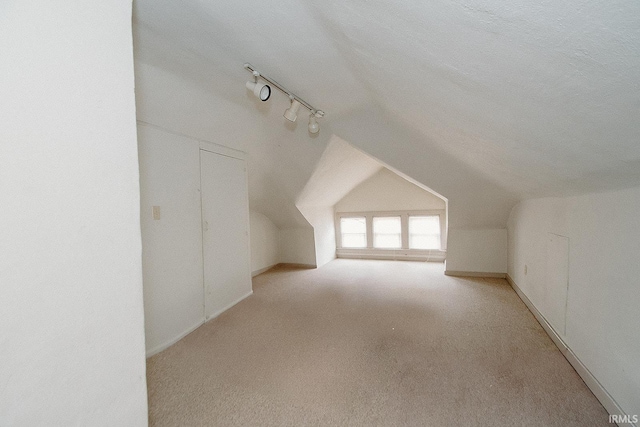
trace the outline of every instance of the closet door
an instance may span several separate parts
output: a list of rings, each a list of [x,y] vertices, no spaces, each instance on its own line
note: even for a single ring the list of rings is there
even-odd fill
[[[249,214],[245,162],[238,159],[200,150],[201,180],[204,275],[204,300],[205,318],[209,319],[216,316],[252,292],[250,266],[249,238],[248,234]]]

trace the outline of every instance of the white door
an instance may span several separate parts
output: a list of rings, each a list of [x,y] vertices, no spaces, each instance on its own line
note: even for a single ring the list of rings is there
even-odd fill
[[[201,178],[203,234],[204,282],[204,302],[205,318],[209,319],[216,316],[252,292],[251,282],[249,242],[248,230],[249,216],[245,161],[201,150]]]

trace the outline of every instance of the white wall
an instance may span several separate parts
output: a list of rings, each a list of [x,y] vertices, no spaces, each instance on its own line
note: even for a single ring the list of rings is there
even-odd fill
[[[441,198],[428,192],[384,167],[374,175],[356,187],[335,205],[335,212],[383,211],[414,210],[445,210],[445,201]]]
[[[201,214],[199,153],[199,145],[196,141],[169,133],[150,126],[140,125],[138,129],[141,196],[141,212],[146,343],[147,353],[152,354],[168,346],[181,336],[204,322],[203,303],[203,268]],[[152,214],[152,206],[160,206],[160,219],[154,221]]]
[[[252,277],[279,263],[279,230],[268,217],[258,212],[250,210],[250,237],[251,259],[251,265]]]
[[[638,308],[640,304],[640,288],[638,280],[640,276],[640,243],[638,223],[640,216],[640,188],[565,198],[548,198],[523,201],[514,208],[509,219],[509,275],[544,316],[548,316],[553,308],[544,293],[558,291],[545,289],[548,283],[557,283],[548,274],[546,263],[548,232],[569,238],[569,279],[566,312],[566,333],[558,332],[569,347],[627,414],[640,414],[640,330],[638,326]],[[527,275],[523,270],[527,265]]]
[[[316,267],[316,258],[314,236],[314,230],[311,226],[307,228],[294,228],[280,229],[280,262],[285,263],[299,264]]]
[[[0,222],[2,226],[0,250],[0,425],[33,426],[43,425],[147,426],[137,150],[136,139],[130,1],[87,3],[63,0],[55,2],[4,2],[0,7],[0,117]]]
[[[448,248],[446,266],[446,273],[464,272],[469,273],[475,272],[484,273],[507,273],[507,229],[501,229],[471,230],[457,229],[449,229],[448,236]]]
[[[336,247],[335,226],[334,211],[332,206],[301,206],[300,210],[313,227],[315,254],[315,264],[318,268],[336,258]]]

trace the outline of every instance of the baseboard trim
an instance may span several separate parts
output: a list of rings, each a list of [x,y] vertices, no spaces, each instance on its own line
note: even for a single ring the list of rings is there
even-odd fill
[[[248,297],[254,292],[252,291],[247,294],[205,319],[201,319],[200,321],[183,332],[176,337],[169,340],[162,344],[155,347],[151,349],[146,352],[146,358],[151,357],[170,347],[188,335],[207,322],[217,317],[224,312]]]
[[[252,278],[269,270],[273,268],[278,265],[277,263],[254,271],[250,274]]]
[[[246,294],[238,299],[219,310],[208,316],[206,318],[205,322],[209,322],[210,320],[214,319],[229,309],[242,301],[253,294],[253,290],[252,290]]]
[[[470,277],[491,278],[506,278],[506,273],[486,272],[461,271],[445,270],[444,274],[448,276],[461,277]]]
[[[600,402],[609,414],[623,416],[627,415],[608,392],[557,333],[531,301],[518,286],[512,278],[507,274],[506,279],[519,297],[527,307],[563,355],[576,371],[594,395]],[[635,424],[628,424],[636,426]]]
[[[279,267],[296,268],[307,269],[313,269],[317,268],[317,266],[313,264],[292,263],[280,263],[275,266]]]
[[[151,349],[146,352],[146,359],[153,356],[168,348],[182,339],[201,326],[206,322],[202,318],[199,322],[192,326],[182,333],[166,342]]]

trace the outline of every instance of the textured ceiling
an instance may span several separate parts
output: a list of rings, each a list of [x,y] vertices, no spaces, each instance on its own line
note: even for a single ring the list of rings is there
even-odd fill
[[[504,2],[479,1],[391,2],[328,2],[318,9],[339,49],[366,83],[371,96],[402,122],[428,136],[447,151],[522,196],[574,193],[640,183],[640,3],[636,1]]]
[[[350,125],[346,133],[356,133],[367,124],[355,121],[370,111],[388,118],[414,137],[406,147],[407,157],[431,148],[469,169],[470,173],[501,189],[510,198],[573,194],[640,185],[640,2],[629,0],[513,2],[483,1],[382,1],[328,0],[323,2],[274,0],[257,1],[135,0],[136,60],[163,68],[230,102],[262,113],[261,138],[279,144],[292,134],[281,132],[282,122],[269,118],[280,114],[250,101],[241,83],[250,76],[241,66],[246,61],[326,112],[318,145],[326,144],[332,121]],[[313,168],[305,164],[318,161],[320,150],[309,148],[309,158],[299,152],[300,163],[293,157],[286,167],[305,169],[296,179],[308,178]],[[287,197],[295,199],[304,186],[302,181]],[[394,166],[404,172],[402,155]],[[240,147],[252,154],[255,146]]]

